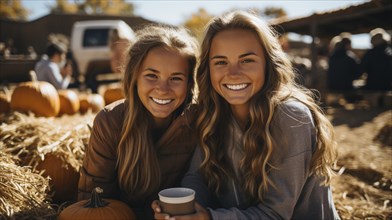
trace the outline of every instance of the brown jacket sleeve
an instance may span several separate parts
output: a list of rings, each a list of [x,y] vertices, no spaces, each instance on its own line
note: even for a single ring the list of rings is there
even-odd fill
[[[78,188],[78,200],[88,199],[92,190],[96,187],[101,187],[103,191],[102,197],[113,198],[120,198],[120,193],[117,182],[116,160],[116,151],[119,140],[119,135],[121,131],[121,120],[116,120],[120,117],[122,117],[121,111],[114,109],[105,109],[99,112],[94,120],[92,131],[88,146],[80,173],[80,178]],[[113,108],[121,109],[121,104]]]

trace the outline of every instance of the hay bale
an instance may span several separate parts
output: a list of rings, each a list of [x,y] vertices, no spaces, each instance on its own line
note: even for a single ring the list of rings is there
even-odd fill
[[[76,199],[77,189],[77,184],[79,176],[79,170],[82,165],[83,159],[90,135],[90,128],[95,115],[91,114],[87,114],[82,116],[79,114],[70,116],[66,115],[59,118],[34,117],[33,115],[25,115],[17,112],[13,112],[5,117],[0,123],[0,151],[12,154],[20,159],[20,165],[25,166],[31,166],[34,170],[45,171],[42,175],[51,177],[50,183],[54,192],[53,199],[55,203],[60,204],[67,201]]]
[[[45,178],[38,173],[32,171],[30,167],[21,167],[17,165],[11,155],[4,153],[0,151],[0,219],[55,219],[57,215],[57,211],[52,208],[50,204],[50,198],[48,194],[49,190],[49,178]]]

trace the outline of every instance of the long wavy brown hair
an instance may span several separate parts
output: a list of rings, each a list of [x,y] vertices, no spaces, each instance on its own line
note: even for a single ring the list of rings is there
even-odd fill
[[[120,188],[125,193],[134,198],[144,197],[156,191],[160,184],[160,178],[161,174],[151,135],[152,123],[152,115],[144,106],[138,96],[136,85],[142,62],[152,48],[161,47],[170,50],[174,50],[188,57],[189,75],[188,79],[187,96],[184,102],[173,114],[173,119],[178,116],[189,106],[193,99],[194,78],[195,68],[197,61],[197,43],[195,39],[189,35],[185,29],[171,27],[155,26],[150,26],[142,29],[138,32],[136,41],[129,50],[127,64],[124,72],[123,87],[126,100],[128,104],[128,108],[126,112],[117,154],[118,179]]]
[[[274,145],[275,141],[271,133],[271,123],[277,107],[282,103],[290,99],[295,99],[307,106],[310,110],[315,123],[317,139],[317,149],[314,153],[311,162],[311,173],[325,177],[325,183],[328,184],[334,172],[332,168],[336,160],[336,151],[333,128],[331,124],[319,107],[313,94],[310,90],[303,88],[295,83],[295,73],[289,60],[281,49],[276,32],[261,19],[247,12],[234,11],[215,18],[207,25],[201,47],[200,62],[196,77],[199,88],[199,97],[198,101],[200,109],[197,124],[201,147],[204,159],[200,168],[210,188],[214,189],[216,193],[221,189],[222,184],[233,172],[224,150],[226,134],[229,132],[227,122],[231,113],[229,104],[214,90],[210,80],[209,63],[209,54],[212,40],[217,33],[230,29],[241,29],[249,31],[257,35],[264,50],[266,61],[266,76],[263,88],[250,99],[249,119],[243,138],[244,156],[240,161],[240,168],[243,172],[244,188],[249,195],[253,195],[255,200],[262,200],[263,192],[267,191],[269,186],[274,186],[268,175],[269,170],[274,168],[270,161],[272,153],[278,146]]]

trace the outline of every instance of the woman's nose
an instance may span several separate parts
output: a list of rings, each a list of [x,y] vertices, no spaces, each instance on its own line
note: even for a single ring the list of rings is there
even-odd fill
[[[238,64],[232,64],[234,65],[230,65],[229,70],[229,74],[232,75],[238,75],[240,72],[240,68]]]
[[[165,93],[169,91],[169,85],[168,81],[165,80],[161,80],[163,81],[157,83],[156,88],[156,90],[162,93]]]

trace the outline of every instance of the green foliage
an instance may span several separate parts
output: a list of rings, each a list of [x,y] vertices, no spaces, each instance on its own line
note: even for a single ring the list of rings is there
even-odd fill
[[[14,20],[27,20],[27,17],[29,13],[23,6],[20,0],[0,0],[0,18],[8,18]]]

